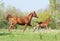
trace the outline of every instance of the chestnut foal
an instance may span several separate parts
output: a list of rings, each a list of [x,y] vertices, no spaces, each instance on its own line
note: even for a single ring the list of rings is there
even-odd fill
[[[46,28],[47,29],[48,29],[48,25],[51,20],[50,18],[47,18],[45,22],[37,22],[37,23],[33,31],[34,32],[37,28],[39,31],[39,28],[45,26]]]

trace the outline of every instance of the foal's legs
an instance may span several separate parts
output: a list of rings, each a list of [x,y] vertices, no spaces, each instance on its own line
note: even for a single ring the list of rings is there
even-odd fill
[[[48,26],[46,24],[46,29],[48,29]]]

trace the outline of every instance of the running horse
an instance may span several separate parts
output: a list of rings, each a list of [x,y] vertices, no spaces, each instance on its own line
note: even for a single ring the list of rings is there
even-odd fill
[[[14,29],[16,28],[14,27],[16,24],[23,25],[24,25],[23,33],[26,29],[28,25],[29,26],[33,26],[30,24],[31,22],[32,17],[34,17],[38,18],[36,12],[34,11],[29,14],[29,15],[22,18],[20,17],[16,17],[9,15],[7,15],[6,19],[7,23],[10,17],[11,21],[11,24],[9,28],[8,29],[9,32],[11,28],[15,28]]]
[[[46,29],[48,29],[48,25],[51,20],[50,18],[47,18],[45,22],[37,22],[36,20],[37,23],[33,31],[34,32],[37,28],[39,31],[40,27],[46,27]]]

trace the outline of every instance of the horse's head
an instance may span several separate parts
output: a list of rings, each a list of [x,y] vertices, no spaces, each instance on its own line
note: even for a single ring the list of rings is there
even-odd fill
[[[6,22],[10,21],[9,20],[9,18],[13,17],[9,14],[8,14],[6,18]]]
[[[35,11],[32,12],[33,17],[39,18],[38,17]]]

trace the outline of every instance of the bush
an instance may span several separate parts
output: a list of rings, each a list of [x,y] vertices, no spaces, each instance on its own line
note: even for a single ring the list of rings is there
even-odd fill
[[[0,21],[0,29],[3,28],[7,28],[8,26],[8,24],[4,21]]]

